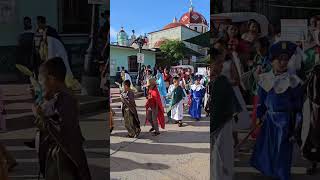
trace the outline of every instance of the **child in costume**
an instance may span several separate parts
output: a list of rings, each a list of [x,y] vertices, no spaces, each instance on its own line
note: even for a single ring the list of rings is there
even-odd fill
[[[206,89],[205,88],[201,83],[200,85],[200,80],[203,78],[199,75],[195,77],[195,84],[191,85],[191,89],[190,94],[191,104],[189,110],[189,114],[190,114],[192,118],[197,119],[195,120],[199,121],[201,117],[202,103],[202,102],[205,92]]]
[[[65,79],[67,71],[62,58],[56,57],[45,62],[41,65],[39,73],[39,82],[43,90],[43,94],[44,100],[42,104],[33,106],[33,111],[37,119],[36,123],[42,134],[41,133],[42,138],[39,150],[39,154],[42,152],[39,158],[45,158],[39,161],[45,162],[39,167],[44,175],[46,180],[60,180],[64,179],[73,180],[91,180],[91,177],[85,152],[84,153],[83,144],[84,140],[79,123],[79,104],[77,99],[72,94],[65,84]]]
[[[302,116],[303,94],[302,82],[298,76],[288,72],[288,64],[289,60],[296,50],[296,44],[289,42],[281,41],[271,46],[270,51],[271,57],[272,71],[260,75],[258,86],[259,104],[257,111],[258,124],[262,125],[257,139],[251,159],[251,165],[254,167],[266,176],[272,177],[281,180],[291,180],[291,167],[293,148],[294,143],[300,142],[300,138],[297,132],[302,122]]]
[[[126,130],[127,128],[128,133],[127,137],[134,138],[134,137],[138,137],[141,131],[140,126],[140,122],[138,116],[138,114],[136,108],[136,104],[134,98],[134,93],[130,88],[131,84],[129,80],[125,80],[123,84],[124,84],[124,90],[121,94],[121,100],[123,104],[122,107],[122,111],[124,118],[125,124]]]
[[[186,97],[187,97],[185,92],[183,88],[179,84],[179,77],[174,77],[173,80],[173,85],[170,85],[170,86],[168,90],[168,97],[172,98],[171,99],[170,107],[168,111],[168,118],[169,116],[180,126],[178,127],[182,127],[182,122],[184,110],[184,106],[183,105]]]
[[[156,83],[156,79],[154,78],[150,78],[147,83],[148,89],[148,95],[146,105],[145,104],[146,110],[146,120],[150,123],[152,127],[149,131],[149,132],[153,132],[153,136],[155,136],[160,135],[158,123],[163,130],[165,127],[164,112],[164,108],[163,108],[159,92]]]

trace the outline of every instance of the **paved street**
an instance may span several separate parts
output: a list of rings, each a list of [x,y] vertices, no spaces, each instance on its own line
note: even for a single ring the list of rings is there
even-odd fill
[[[6,101],[5,99],[8,116],[7,124],[9,131],[5,133],[0,133],[0,141],[6,145],[8,149],[14,156],[17,160],[19,164],[9,176],[11,180],[20,180],[37,179],[39,167],[36,151],[25,146],[22,142],[29,141],[34,138],[35,130],[32,123],[33,121],[31,110],[31,104],[32,102],[31,97],[28,93],[27,89],[27,85],[11,85],[9,86],[1,86],[5,94]],[[82,115],[80,119],[80,123],[83,134],[86,139],[85,145],[85,151],[86,151],[93,180],[109,180],[108,149],[109,141],[106,140],[108,135],[107,130],[106,113],[95,113],[91,114]]]
[[[111,179],[121,179],[136,180],[152,178],[153,179],[172,179],[209,180],[209,123],[207,118],[203,118],[200,122],[194,122],[190,117],[186,117],[184,122],[189,124],[185,127],[180,128],[176,125],[166,124],[166,129],[162,130],[162,134],[157,137],[153,137],[148,131],[151,127],[148,125],[144,126],[145,119],[144,98],[136,99],[138,113],[142,126],[142,133],[138,139],[125,138],[126,132],[119,107],[120,103],[113,103],[112,106],[116,112],[115,123],[115,129],[110,138],[111,146],[111,159],[110,163],[111,169]],[[239,154],[239,159],[235,161],[235,180],[272,180],[272,178],[264,177],[256,170],[249,165],[251,152],[243,152]],[[294,155],[292,169],[292,180],[315,180],[320,178],[320,174],[316,176],[311,176],[305,175],[306,168],[309,164],[301,158],[300,153],[296,148]],[[250,141],[243,146],[247,148],[252,147],[253,141]],[[243,138],[247,133],[243,132],[238,135]]]
[[[248,180],[272,180],[272,178],[264,177],[256,170],[249,165],[251,154],[250,152],[242,152],[244,153],[240,153],[239,158],[240,161],[235,161],[235,164],[236,180],[243,180],[241,179]],[[300,154],[299,150],[297,146],[294,147],[296,147],[293,154],[292,175],[292,180],[319,180],[320,178],[320,173],[315,176],[310,176],[305,174],[306,170],[306,167],[310,167],[307,161],[303,160]],[[243,147],[252,147],[253,141],[252,141],[248,143]],[[242,138],[244,135],[245,137],[245,133],[241,133]]]
[[[115,129],[110,138],[111,147],[110,151],[111,155],[111,159],[110,163],[111,169],[111,179],[143,180],[147,179],[162,180],[180,180],[205,180],[209,179],[209,122],[207,118],[203,118],[200,122],[196,122],[188,117],[184,118],[185,127],[178,127],[177,125],[167,124],[165,130],[160,129],[161,133],[158,137],[153,137],[149,132],[150,126],[148,125],[144,126],[145,120],[145,110],[144,106],[145,102],[145,98],[137,98],[136,100],[139,117],[141,123],[142,131],[138,139],[126,138],[127,133],[121,115],[121,111],[118,107],[121,103],[113,103],[112,108],[116,111],[115,124]]]

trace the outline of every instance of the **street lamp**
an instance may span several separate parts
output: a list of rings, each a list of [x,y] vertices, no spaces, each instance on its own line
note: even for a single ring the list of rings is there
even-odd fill
[[[92,4],[91,24],[91,28],[90,37],[89,35],[90,41],[89,46],[86,52],[84,63],[84,74],[82,77],[82,85],[86,92],[85,93],[89,95],[93,95],[94,96],[99,94],[100,83],[100,79],[98,71],[96,58],[97,58],[96,40],[97,24],[99,16],[98,15],[97,4]]]
[[[143,46],[146,42],[146,34],[143,38],[141,35],[136,39],[134,40],[132,44],[136,44],[138,45],[139,53],[143,52],[142,51],[142,48]],[[140,79],[141,63],[139,62],[138,74],[137,79],[138,80],[137,83],[138,81],[137,86],[141,87],[140,86],[139,79]]]

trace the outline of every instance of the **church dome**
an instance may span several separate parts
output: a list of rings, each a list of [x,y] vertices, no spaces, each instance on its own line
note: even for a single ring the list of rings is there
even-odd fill
[[[185,25],[194,24],[202,24],[208,26],[208,25],[207,21],[203,15],[195,11],[194,10],[192,6],[189,9],[189,11],[182,15],[179,21],[181,23]]]
[[[176,18],[174,18],[172,23],[170,23],[163,28],[163,30],[177,27],[181,26],[185,26],[186,27],[183,23],[178,22]]]
[[[122,46],[127,46],[128,44],[128,36],[126,32],[124,31],[123,26],[119,32],[118,31],[117,38],[118,44]]]

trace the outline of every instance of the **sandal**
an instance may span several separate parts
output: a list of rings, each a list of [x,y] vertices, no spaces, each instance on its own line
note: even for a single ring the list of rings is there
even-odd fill
[[[156,129],[152,128],[148,131],[151,132],[156,131],[154,130]]]

